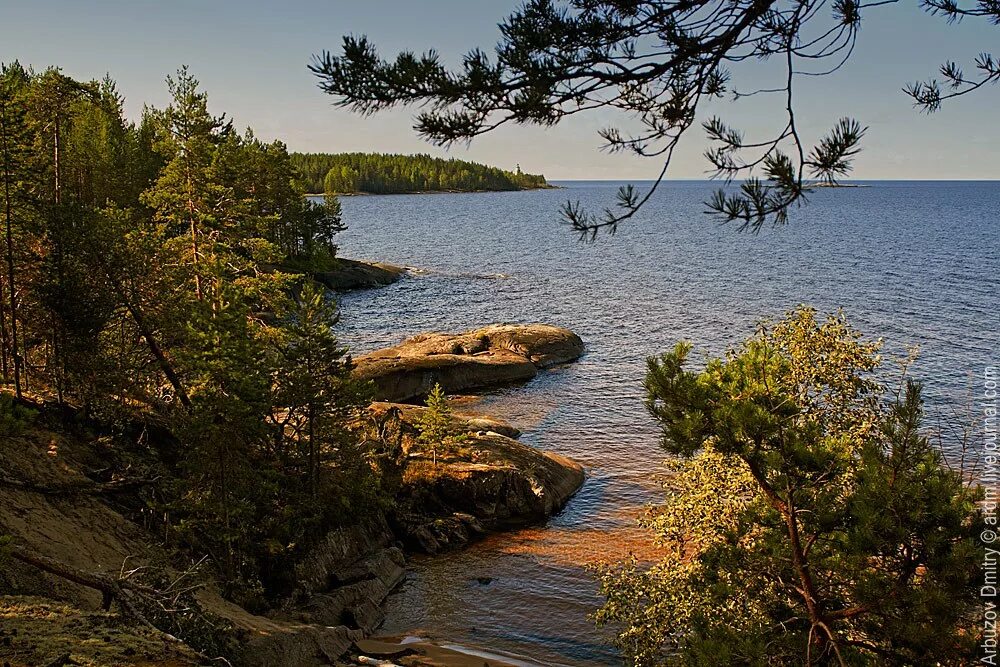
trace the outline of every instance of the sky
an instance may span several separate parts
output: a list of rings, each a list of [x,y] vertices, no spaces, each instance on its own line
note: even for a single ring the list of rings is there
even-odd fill
[[[661,166],[654,160],[602,152],[598,130],[609,125],[629,125],[629,119],[604,111],[571,117],[556,127],[510,126],[446,151],[426,143],[412,131],[413,110],[401,109],[365,118],[334,107],[307,68],[313,54],[339,48],[343,34],[367,35],[388,57],[405,48],[419,52],[434,47],[448,63],[457,63],[463,53],[478,46],[490,51],[500,35],[495,24],[519,4],[505,0],[286,0],[280,3],[251,0],[0,0],[0,62],[18,60],[37,69],[55,64],[74,77],[87,80],[110,74],[126,98],[126,113],[136,119],[144,104],[166,106],[165,76],[186,64],[207,90],[212,112],[226,112],[240,127],[251,126],[259,138],[284,140],[290,150],[318,152],[365,151],[432,154],[466,159],[543,174],[550,179],[654,179]],[[841,117],[850,116],[870,127],[852,177],[859,179],[1000,179],[999,85],[953,101],[937,114],[920,114],[901,90],[905,83],[932,77],[943,60],[954,59],[971,71],[974,55],[997,46],[1000,28],[972,19],[953,26],[920,10],[915,0],[902,0],[899,4],[866,9],[859,44],[850,62],[835,75],[802,79],[796,86],[797,118],[804,138],[816,140]],[[781,127],[783,110],[778,98],[718,103],[706,110],[745,130],[749,139]],[[708,166],[701,154],[708,144],[699,131],[687,134],[668,175],[673,178],[705,178]],[[754,64],[734,70],[734,84],[744,90],[776,84],[775,68]]]

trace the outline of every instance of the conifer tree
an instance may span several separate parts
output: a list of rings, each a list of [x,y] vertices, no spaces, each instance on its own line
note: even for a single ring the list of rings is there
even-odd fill
[[[621,187],[614,205],[596,213],[571,200],[563,206],[562,215],[582,236],[593,238],[600,229],[613,233],[618,224],[633,217],[650,198],[670,168],[675,149],[692,128],[703,130],[713,145],[704,153],[713,174],[727,182],[743,179],[738,190],[719,188],[705,203],[710,214],[758,232],[765,223],[784,224],[792,207],[803,202],[815,181],[833,183],[849,174],[867,128],[854,119],[841,118],[824,136],[807,137],[796,114],[796,86],[803,77],[821,77],[839,71],[850,58],[861,35],[862,19],[874,11],[888,11],[893,2],[798,0],[526,0],[500,22],[501,37],[491,55],[479,47],[467,53],[458,68],[450,69],[432,48],[419,55],[407,50],[387,60],[365,36],[344,35],[339,53],[321,52],[310,66],[324,92],[334,95],[335,103],[366,115],[404,105],[418,106],[414,129],[437,146],[466,142],[511,123],[553,126],[570,116],[596,111],[620,113],[624,123],[599,130],[605,149],[658,160],[654,184],[647,188]],[[1000,59],[983,51],[967,71],[951,60],[940,67],[940,79],[906,85],[906,92],[920,109],[933,112],[945,101],[1000,82]],[[701,118],[706,104],[729,97],[733,101],[752,96],[771,102],[780,121],[773,132],[750,136],[716,116]],[[1000,5],[994,0],[924,0],[922,9],[948,19],[1000,22]],[[752,61],[774,61],[781,70],[781,83],[770,87],[740,86],[730,68],[737,65],[741,75]]]
[[[167,82],[173,103],[156,116],[157,134],[155,149],[163,155],[166,162],[154,186],[143,195],[143,203],[156,210],[156,219],[166,224],[168,237],[178,239],[186,235],[186,240],[177,242],[185,248],[181,253],[193,268],[193,291],[199,301],[204,299],[204,264],[214,261],[214,241],[212,233],[218,231],[221,224],[219,204],[223,197],[223,187],[215,180],[212,170],[215,147],[230,129],[224,119],[210,116],[207,106],[207,95],[198,89],[199,83],[185,68],[181,68],[175,77],[168,77]]]
[[[813,665],[908,664],[965,665],[975,661],[977,582],[984,553],[978,538],[983,518],[977,504],[983,491],[944,464],[942,456],[921,433],[920,385],[908,382],[899,397],[872,376],[879,364],[878,342],[864,342],[840,315],[818,322],[812,309],[799,309],[698,372],[685,369],[689,344],[650,360],[646,383],[649,410],[662,426],[664,449],[681,459],[673,464],[666,498],[645,520],[667,554],[650,568],[633,561],[606,568],[602,584],[607,600],[597,619],[618,628],[617,643],[629,660],[640,666],[730,664]]]
[[[165,538],[210,555],[232,597],[256,602],[279,577],[282,563],[337,522],[351,521],[378,499],[378,484],[365,443],[352,430],[360,409],[369,399],[368,387],[350,379],[350,359],[332,334],[336,309],[314,287],[297,288],[301,278],[277,268],[298,263],[308,268],[335,258],[335,234],[344,227],[337,200],[307,202],[284,144],[259,142],[250,130],[241,135],[209,111],[206,96],[185,68],[167,83],[173,99],[165,110],[146,109],[139,124],[123,118],[121,96],[112,80],[77,82],[53,68],[39,74],[14,64],[0,72],[0,194],[3,206],[0,343],[5,381],[13,381],[15,393],[54,394],[109,426],[155,416],[177,436],[177,449],[170,457],[170,482],[160,486],[154,504]]]
[[[0,68],[0,162],[2,166],[3,192],[3,279],[0,283],[0,323],[3,347],[2,353],[4,377],[12,376],[17,398],[22,396],[23,357],[20,333],[19,284],[15,262],[16,251],[15,246],[18,235],[15,220],[19,217],[23,227],[25,200],[24,184],[28,179],[26,172],[30,150],[25,98],[29,77],[25,69],[16,62]]]
[[[464,433],[456,426],[453,415],[453,411],[443,390],[439,383],[436,383],[426,398],[426,410],[419,414],[416,423],[419,433],[418,442],[431,449],[433,461],[436,465],[438,450],[447,448],[462,443],[467,439]]]
[[[301,289],[287,316],[287,324],[282,329],[275,345],[274,405],[282,407],[284,414],[278,421],[280,429],[277,434],[280,443],[289,442],[285,435],[289,430],[303,460],[310,494],[315,498],[318,492],[321,458],[343,447],[344,443],[352,438],[347,426],[367,402],[370,394],[367,387],[351,378],[352,365],[346,349],[338,343],[332,329],[337,320],[336,306],[314,284],[306,283]]]

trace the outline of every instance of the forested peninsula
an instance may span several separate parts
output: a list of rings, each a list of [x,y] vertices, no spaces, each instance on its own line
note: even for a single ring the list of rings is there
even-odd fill
[[[366,193],[375,194],[396,194],[430,192],[510,191],[550,187],[544,176],[522,173],[519,164],[514,172],[482,164],[455,159],[443,159],[424,154],[411,155],[370,153],[292,153],[289,158],[299,174],[303,188],[309,193],[346,194]]]

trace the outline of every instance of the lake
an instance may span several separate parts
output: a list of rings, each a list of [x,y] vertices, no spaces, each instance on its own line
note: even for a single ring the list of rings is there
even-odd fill
[[[489,537],[465,550],[433,558],[413,558],[408,580],[390,600],[385,633],[410,633],[500,652],[540,665],[601,665],[621,663],[588,616],[601,602],[586,564],[646,548],[646,537],[633,523],[644,505],[658,500],[657,473],[662,459],[657,430],[643,408],[642,380],[646,358],[685,338],[695,343],[695,354],[719,354],[752,333],[760,317],[776,318],[803,302],[825,312],[843,308],[857,329],[886,341],[886,357],[901,355],[909,344],[922,348],[912,374],[927,382],[928,424],[952,424],[980,385],[984,365],[997,362],[1000,321],[1000,182],[872,182],[867,187],[819,190],[786,226],[751,235],[706,217],[703,204],[716,186],[707,182],[666,183],[634,219],[623,224],[617,235],[585,244],[558,222],[558,205],[570,198],[596,209],[613,202],[618,182],[570,182],[561,189],[523,192],[350,197],[341,199],[348,230],[339,237],[342,256],[416,266],[421,272],[389,287],[343,295],[338,335],[357,353],[396,343],[410,335],[431,330],[459,331],[495,322],[543,322],[569,327],[584,339],[588,351],[580,361],[542,374],[527,385],[490,393],[474,409],[506,418],[524,431],[523,442],[574,457],[587,468],[588,479],[578,495],[546,525]],[[945,447],[954,449],[955,440],[946,434]],[[492,577],[485,586],[476,577]]]

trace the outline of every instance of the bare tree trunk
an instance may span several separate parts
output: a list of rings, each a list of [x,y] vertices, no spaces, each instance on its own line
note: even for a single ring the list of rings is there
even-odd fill
[[[159,346],[141,308],[130,299],[121,283],[113,274],[103,260],[99,260],[100,264],[113,288],[132,318],[151,352],[176,393],[180,401],[185,408],[190,408],[192,404],[181,380],[166,355]]]
[[[794,500],[791,490],[787,490],[788,498],[782,498],[766,479],[756,464],[748,459],[744,460],[752,476],[773,508],[780,514],[785,523],[790,543],[792,565],[800,584],[799,592],[805,605],[813,631],[810,632],[810,644],[814,635],[822,648],[831,647],[838,663],[844,665],[843,659],[840,653],[837,636],[830,627],[831,618],[826,615],[824,607],[811,573],[809,562],[802,544]],[[818,628],[826,638],[818,633],[813,633]]]
[[[63,219],[61,189],[61,169],[60,158],[61,118],[57,109],[54,120],[54,190],[55,212],[58,228],[59,239],[55,247],[56,252],[57,272],[60,287],[65,287],[62,246],[63,240],[61,236],[63,232],[62,227]],[[63,403],[63,369],[61,337],[61,328],[53,327],[52,339],[53,357],[53,372],[57,394],[57,401],[59,405]]]
[[[9,554],[15,559],[80,585],[94,589],[102,593],[104,610],[109,609],[113,601],[122,597],[121,587],[113,580],[103,575],[88,573],[51,558],[30,552],[20,545],[13,545]]]
[[[193,198],[193,189],[190,172],[190,167],[186,167],[187,175],[186,173],[187,203],[190,229],[194,275],[196,297],[200,302],[203,297],[201,278],[198,265],[199,261],[198,231],[195,214],[195,208]]]
[[[308,413],[309,425],[308,429],[309,443],[310,494],[314,499],[317,495],[317,476],[318,472],[317,457],[315,438],[315,405],[310,401]]]
[[[165,352],[159,346],[155,336],[140,306],[130,297],[121,281],[117,277],[105,260],[104,256],[99,249],[90,248],[91,252],[121,303],[125,307],[146,343],[148,348],[176,393],[179,400],[184,407],[190,409],[192,404],[179,375],[177,374]]]
[[[9,342],[13,365],[15,392],[18,398],[22,398],[21,376],[22,362],[19,350],[17,319],[16,288],[14,269],[12,227],[13,212],[12,207],[12,186],[11,161],[9,140],[9,133],[11,129],[8,125],[6,114],[0,114],[0,136],[2,136],[2,143],[4,170],[5,245],[7,266],[6,287],[8,292],[10,320],[10,338]]]
[[[5,383],[9,380],[10,374],[10,342],[7,321],[6,279],[0,276],[0,372]]]
[[[30,552],[20,545],[13,545],[10,552],[11,557],[45,572],[98,591],[102,594],[102,604],[105,610],[109,610],[112,604],[117,602],[124,616],[136,621],[155,633],[167,643],[180,647],[193,653],[205,662],[221,661],[224,665],[230,665],[229,661],[221,657],[211,658],[195,650],[176,637],[157,628],[139,608],[135,601],[147,604],[155,604],[157,599],[164,597],[161,591],[123,579],[116,579],[103,574],[92,573],[77,569],[63,562],[38,554]]]

